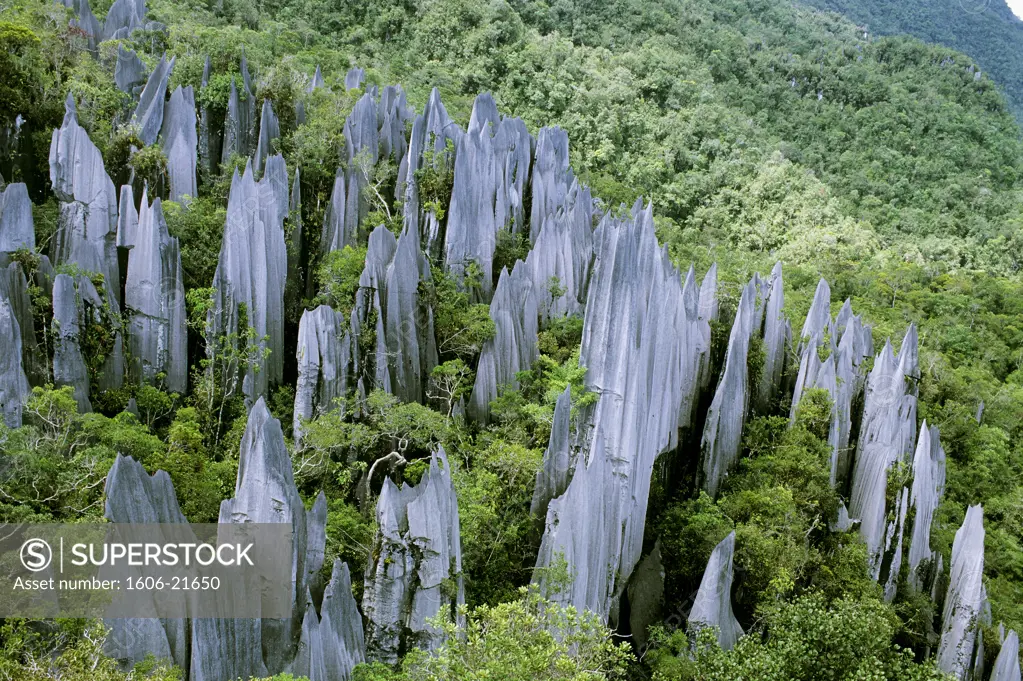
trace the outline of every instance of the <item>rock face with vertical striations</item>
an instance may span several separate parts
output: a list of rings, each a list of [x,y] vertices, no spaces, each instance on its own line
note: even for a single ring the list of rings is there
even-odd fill
[[[20,326],[10,303],[4,294],[0,291],[0,417],[9,428],[21,427],[23,406],[28,397],[30,390],[28,379],[23,367],[22,339]]]
[[[778,395],[781,389],[786,360],[788,356],[788,347],[791,340],[791,329],[784,315],[784,288],[781,262],[777,262],[773,268],[769,282],[764,317],[763,340],[764,361],[756,396],[756,407],[759,413],[768,413],[771,403]]]
[[[297,350],[298,376],[295,394],[293,430],[297,449],[301,447],[302,422],[340,408],[338,401],[344,398],[347,390],[348,366],[352,358],[352,339],[344,328],[344,316],[327,306],[322,305],[314,310],[304,312],[300,321]]]
[[[346,205],[346,197],[345,180],[343,169],[339,167],[336,173],[330,201],[326,207],[320,243],[321,252],[324,256],[334,251],[343,250],[347,245],[356,246],[356,232],[354,228],[349,229],[345,223]]]
[[[182,524],[187,522],[179,507],[172,482],[168,474],[161,470],[150,476],[139,461],[119,454],[107,476],[105,487],[105,516],[108,522],[137,525]],[[177,618],[117,618],[105,620],[105,625],[111,629],[104,645],[104,653],[128,666],[133,666],[151,655],[155,658],[171,660],[182,669],[188,669],[188,637],[186,620]],[[154,526],[153,531],[159,534],[159,528]]]
[[[1021,672],[1019,660],[1019,639],[1015,631],[1010,630],[1005,637],[991,674],[990,681],[1021,681]]]
[[[125,49],[123,45],[119,44],[117,58],[115,66],[115,84],[118,89],[126,93],[132,93],[136,87],[146,82],[147,67],[134,51]]]
[[[735,535],[734,531],[717,545],[711,554],[693,605],[688,617],[689,629],[694,631],[704,627],[715,628],[718,642],[724,650],[730,650],[742,635],[743,631],[732,610],[731,597],[731,590],[733,578],[733,559],[735,548]]]
[[[138,105],[132,117],[132,123],[138,127],[139,139],[147,146],[154,144],[162,128],[165,108],[165,100],[168,83],[176,58],[172,57],[169,62],[164,55],[149,77],[141,94]]]
[[[347,201],[345,205],[344,223],[348,233],[354,236],[358,234],[361,223],[369,210],[369,201],[365,194],[378,159],[379,147],[379,136],[377,106],[372,94],[367,93],[359,100],[346,120],[344,128],[345,150],[347,160],[345,176]]]
[[[339,561],[335,561],[330,582],[325,592],[321,608],[321,639],[324,645],[324,661],[327,681],[338,679],[345,681],[351,678],[352,671],[356,665],[366,661],[366,650],[362,617],[352,594],[350,573],[348,565]]]
[[[983,571],[985,531],[983,525],[983,511],[980,505],[969,507],[962,525],[956,533],[953,544],[948,589],[943,609],[941,636],[937,654],[937,665],[944,672],[961,681],[965,681],[973,665],[979,622],[984,603]]]
[[[11,262],[5,267],[0,266],[0,298],[5,298],[10,307],[20,332],[21,346],[21,363],[30,384],[34,386],[44,385],[50,381],[50,372],[45,354],[39,344],[30,289],[30,281],[26,276],[21,264],[17,262]],[[38,286],[45,294],[49,295],[46,276],[36,272],[31,284]],[[49,264],[45,256],[40,256],[41,265],[40,270]]]
[[[0,194],[0,252],[13,252],[20,249],[35,250],[35,244],[34,223],[32,213],[32,204],[25,183],[13,183],[6,186]]]
[[[291,581],[292,619],[262,620],[262,647],[268,670],[271,674],[282,672],[286,661],[294,656],[304,611],[306,589],[307,513],[294,482],[291,461],[278,420],[273,418],[261,397],[252,407],[241,443],[238,475],[234,497],[221,503],[219,523],[282,523],[291,525],[293,541]]]
[[[915,591],[928,592],[935,578],[936,552],[930,548],[930,538],[934,516],[943,494],[946,476],[945,465],[945,453],[941,445],[937,427],[928,427],[926,419],[921,426],[913,462],[913,480],[909,505],[915,512],[908,553],[908,583]]]
[[[616,620],[618,599],[641,555],[651,476],[657,455],[675,447],[684,404],[690,404],[697,382],[701,321],[687,317],[681,276],[655,238],[651,207],[644,210],[638,201],[627,220],[606,215],[594,235],[596,258],[589,284],[579,364],[587,368],[586,385],[599,399],[580,413],[571,456],[575,468],[564,494],[549,503],[537,567],[546,568],[563,557],[576,576],[570,588],[550,597]],[[541,575],[540,587],[547,588]]]
[[[489,419],[491,402],[506,388],[518,388],[517,373],[529,369],[539,355],[537,295],[527,264],[519,261],[509,275],[507,269],[502,271],[490,308],[490,317],[495,323],[495,335],[484,344],[478,365],[475,382],[468,406],[468,412],[472,418],[483,424]]]
[[[197,197],[198,144],[197,123],[193,88],[177,86],[165,106],[161,133],[164,152],[167,158],[167,164],[170,187],[170,200],[181,203],[188,197]]]
[[[53,242],[51,257],[55,265],[74,264],[87,271],[102,274],[109,294],[119,309],[120,279],[116,247],[117,213],[117,195],[113,184],[106,172],[101,154],[78,122],[73,98],[69,95],[66,104],[66,112],[61,128],[53,132],[49,156],[50,176],[53,189],[60,202],[58,226]]]
[[[345,80],[345,86],[346,90],[355,89],[360,88],[365,77],[365,73],[364,70],[358,67],[353,67],[346,73]]]
[[[280,138],[281,133],[278,119],[274,112],[269,99],[264,99],[261,113],[258,137],[257,137],[255,154],[253,160],[254,170],[257,175],[262,175],[264,163],[271,153],[273,140]]]
[[[75,280],[67,274],[59,274],[54,281],[53,296],[53,327],[54,343],[53,374],[54,382],[57,386],[72,385],[79,412],[84,413],[92,411],[89,399],[89,379],[87,367],[79,345],[81,309]]]
[[[406,123],[413,121],[414,113],[408,104],[404,90],[399,86],[385,86],[382,92],[378,106],[379,138],[379,158],[384,159],[391,159],[399,165],[407,152],[408,144],[406,137]]]
[[[127,38],[134,30],[145,27],[146,6],[144,0],[115,0],[107,12],[103,29],[103,39],[108,40],[116,38]]]
[[[224,126],[224,135],[221,156],[221,163],[227,163],[233,155],[248,156],[253,152],[253,141],[256,110],[256,105],[251,86],[251,78],[248,71],[246,60],[243,55],[241,62],[241,90],[233,77],[232,80]]]
[[[750,401],[748,385],[748,352],[752,335],[758,326],[755,319],[758,293],[757,281],[750,281],[743,290],[730,334],[723,372],[707,415],[701,443],[702,457],[701,475],[703,488],[712,497],[716,497],[723,481],[739,457],[743,427]]]
[[[135,206],[133,187],[129,184],[121,186],[118,208],[116,243],[117,247],[130,250],[134,248],[137,237],[139,218],[139,213]]]
[[[366,639],[368,659],[393,664],[398,660],[399,653],[411,647],[433,649],[443,641],[441,633],[427,623],[443,611],[454,617],[456,608],[464,603],[458,508],[449,465],[444,450],[440,449],[433,456],[428,470],[418,485],[398,487],[386,478],[376,508],[378,528],[371,559],[366,571],[363,609],[367,622]],[[445,588],[444,582],[451,583],[451,592]]]
[[[255,182],[251,166],[247,166],[243,175],[234,174],[228,203],[227,220],[218,266],[214,279],[214,303],[207,320],[214,337],[225,335],[236,340],[251,328],[261,352],[256,361],[258,369],[230,365],[225,372],[225,390],[233,393],[235,376],[240,372],[244,374],[242,390],[251,401],[266,393],[268,385],[281,381],[283,369],[283,300],[287,266],[287,258],[280,202],[277,173],[269,174],[260,182]],[[269,159],[268,163],[284,164],[282,160]],[[285,182],[284,193],[286,206],[287,186]],[[267,357],[262,357],[265,350],[271,351]],[[241,324],[244,315],[246,326]]]
[[[570,430],[571,404],[571,386],[566,386],[565,390],[558,398],[556,402],[548,447],[545,451],[541,467],[537,472],[530,512],[536,518],[545,518],[550,501],[564,493],[571,476],[571,434]]]
[[[185,296],[178,239],[169,236],[160,199],[156,198],[150,207],[144,191],[136,242],[130,254],[126,282],[126,309],[130,316],[128,335],[133,377],[138,382],[157,385],[159,374],[164,374],[163,384],[168,391],[182,393],[186,390],[188,362],[187,353],[187,322],[185,308]]]
[[[556,214],[558,210],[564,207],[568,191],[573,179],[572,173],[569,167],[569,143],[567,133],[559,127],[541,129],[538,134],[532,174],[532,201],[530,223],[530,240],[535,243],[547,216]]]
[[[909,464],[913,455],[916,431],[916,377],[919,373],[917,355],[917,335],[915,326],[911,325],[905,337],[897,360],[889,341],[878,355],[867,380],[863,414],[852,478],[849,511],[851,516],[860,519],[860,533],[867,546],[870,574],[875,579],[886,579],[880,574],[885,536],[886,496],[889,469],[898,462]]]

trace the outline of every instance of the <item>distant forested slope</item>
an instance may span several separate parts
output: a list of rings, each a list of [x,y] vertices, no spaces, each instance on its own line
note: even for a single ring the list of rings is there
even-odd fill
[[[1023,119],[1023,23],[1012,12],[1003,0],[907,0],[899,3],[886,0],[804,0],[811,6],[838,12],[858,23],[871,33],[886,35],[908,34],[926,41],[948,46],[970,55],[1004,89],[1011,109],[1018,119]]]

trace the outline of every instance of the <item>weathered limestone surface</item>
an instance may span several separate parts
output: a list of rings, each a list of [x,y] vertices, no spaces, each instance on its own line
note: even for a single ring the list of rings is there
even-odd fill
[[[139,99],[139,103],[132,117],[132,122],[139,128],[139,139],[147,146],[154,144],[162,128],[165,108],[165,99],[169,79],[175,63],[176,57],[172,57],[168,62],[166,55],[164,55],[149,77]]]
[[[784,288],[782,272],[782,263],[778,261],[773,268],[769,282],[764,319],[763,338],[764,361],[756,397],[756,405],[759,412],[766,414],[772,401],[779,394],[788,353],[788,346],[791,341],[791,331],[788,320],[784,317]]]
[[[681,276],[655,238],[651,208],[643,209],[638,201],[629,219],[621,220],[606,215],[594,235],[595,262],[588,289],[580,363],[587,368],[586,387],[598,395],[598,401],[580,414],[573,451],[574,471],[564,494],[549,503],[537,567],[545,568],[563,556],[576,576],[571,586],[553,598],[616,620],[618,599],[640,558],[651,476],[656,456],[676,446],[682,408],[697,383],[701,321],[687,318]]]
[[[992,671],[990,681],[1021,681],[1021,673],[1019,659],[1019,640],[1016,632],[1010,630],[1004,640]]]
[[[228,103],[224,126],[224,136],[221,157],[221,163],[227,163],[233,155],[248,156],[253,152],[255,130],[256,106],[246,59],[243,55],[241,62],[241,77],[242,81],[240,91],[233,77]]]
[[[919,374],[917,354],[917,334],[915,326],[911,325],[905,337],[897,360],[889,341],[878,355],[867,380],[863,415],[853,471],[849,509],[850,515],[860,520],[860,534],[867,545],[870,573],[874,578],[883,580],[886,576],[880,575],[885,534],[885,519],[887,512],[885,501],[889,469],[897,462],[909,464],[913,455],[916,431],[916,378]]]
[[[136,87],[146,82],[147,70],[146,66],[134,51],[128,50],[119,44],[117,58],[115,66],[115,84],[118,89],[127,93],[132,93]]]
[[[11,261],[6,267],[0,266],[0,298],[5,298],[10,307],[20,333],[22,366],[31,386],[42,386],[49,382],[50,374],[46,356],[38,342],[32,299],[29,292],[29,282],[20,263]],[[46,292],[46,279],[37,272],[33,282]],[[39,256],[42,261],[46,260],[45,256]]]
[[[724,479],[740,454],[741,436],[750,400],[748,392],[748,368],[747,359],[750,341],[755,329],[756,302],[758,294],[756,280],[748,283],[742,292],[730,334],[724,369],[708,412],[701,443],[702,455],[702,486],[712,497],[716,496]]]
[[[349,245],[356,246],[356,231],[353,226],[350,230],[345,222],[346,206],[346,195],[345,180],[343,169],[339,167],[336,174],[330,201],[326,208],[321,236],[321,251],[323,255],[340,250]]]
[[[130,249],[134,248],[137,237],[139,218],[139,213],[135,206],[133,187],[129,183],[121,186],[118,208],[118,213],[116,237],[116,244],[118,248]]]
[[[495,325],[495,335],[484,344],[477,369],[476,379],[468,406],[468,414],[478,422],[485,423],[489,417],[491,401],[496,398],[505,387],[518,388],[516,374],[530,368],[539,355],[537,340],[539,330],[537,296],[527,264],[519,261],[509,275],[507,269],[502,271],[490,308],[490,316]]]
[[[12,307],[6,296],[0,291],[0,416],[9,428],[17,428],[21,426],[23,406],[28,397],[30,390],[28,379],[23,367],[22,339],[20,325]]]
[[[427,623],[443,611],[454,617],[455,608],[464,602],[458,508],[449,465],[444,451],[440,448],[431,459],[430,467],[418,485],[398,487],[386,478],[376,508],[378,529],[371,560],[366,571],[363,610],[367,620],[366,639],[369,660],[396,663],[400,651],[412,646],[433,649],[442,642],[442,634]],[[444,581],[454,582],[454,593],[445,593]]]
[[[13,183],[6,186],[0,194],[0,252],[13,252],[20,249],[35,250],[35,240],[31,201],[25,183]]]
[[[530,240],[535,243],[547,216],[555,214],[565,206],[567,194],[574,178],[569,167],[569,143],[567,133],[559,127],[541,128],[537,138],[532,177],[532,201],[530,221]]]
[[[393,259],[387,267],[384,326],[387,357],[393,393],[405,402],[423,402],[429,374],[439,362],[433,323],[433,314],[427,303],[419,298],[420,284],[431,279],[429,262],[420,247],[419,235],[406,229],[398,239]],[[383,358],[377,355],[378,366]]]
[[[913,463],[913,479],[910,503],[915,512],[908,554],[908,584],[917,591],[926,591],[933,580],[936,554],[929,545],[934,515],[943,494],[946,476],[945,465],[945,453],[941,445],[937,427],[928,427],[926,419],[921,427]]]
[[[408,142],[406,138],[406,122],[414,120],[414,112],[408,104],[405,93],[400,86],[385,86],[382,92],[377,111],[379,126],[379,158],[384,159],[392,158],[395,163],[400,164],[408,149]]]
[[[345,206],[344,222],[348,232],[353,235],[358,234],[359,227],[369,210],[369,200],[364,194],[379,156],[379,127],[376,102],[372,94],[367,93],[359,100],[346,120],[344,130],[347,165],[345,176],[347,202]]]
[[[145,27],[146,6],[144,0],[115,0],[109,9],[105,18],[103,30],[103,39],[108,40],[117,37],[128,37],[134,30]]]
[[[253,162],[255,174],[262,176],[264,163],[271,153],[273,140],[280,138],[280,126],[278,118],[274,113],[269,99],[264,99],[261,112],[259,130]]]
[[[563,494],[571,476],[571,386],[567,386],[556,402],[549,443],[544,455],[542,465],[537,472],[530,512],[533,517],[545,518],[550,500]]]
[[[243,175],[234,174],[228,203],[227,222],[217,270],[214,279],[215,299],[207,321],[215,336],[223,334],[236,338],[250,328],[254,330],[256,341],[261,350],[270,349],[270,356],[256,358],[261,370],[232,366],[226,372],[227,390],[234,391],[234,377],[239,370],[245,373],[242,390],[250,401],[265,394],[268,386],[281,380],[283,369],[283,300],[287,266],[287,256],[283,226],[284,215],[280,210],[280,193],[278,173],[267,173],[263,180],[255,182],[251,166],[247,166]],[[240,326],[243,305],[248,327]],[[284,188],[285,206],[287,201],[287,185],[285,181]],[[271,158],[267,163],[281,163]]]
[[[85,270],[103,275],[108,294],[114,302],[112,306],[119,308],[120,280],[116,247],[117,215],[117,195],[113,184],[105,170],[101,154],[78,122],[73,98],[69,95],[65,105],[66,111],[61,128],[53,132],[49,156],[50,176],[54,192],[60,201],[60,215],[50,257],[56,265],[71,263]]]
[[[165,374],[163,384],[169,391],[183,394],[186,388],[188,367],[187,348],[187,324],[184,286],[178,240],[169,235],[160,199],[156,198],[150,207],[144,191],[135,247],[130,252],[126,282],[126,309],[129,313],[128,337],[133,365],[132,370],[136,381],[156,385],[158,374]]]
[[[89,380],[87,368],[79,346],[80,324],[79,318],[81,311],[75,279],[66,274],[59,274],[55,279],[53,291],[53,323],[54,345],[53,376],[55,385],[69,385],[73,387],[75,399],[78,405],[79,412],[84,413],[92,411],[89,399]]]
[[[352,67],[347,73],[345,77],[345,86],[346,90],[360,88],[365,77],[365,73],[364,70],[358,67]]]
[[[161,136],[165,155],[167,159],[170,188],[170,200],[181,203],[188,197],[197,197],[198,144],[197,125],[193,87],[178,86],[172,94],[165,106]]]
[[[714,262],[705,274],[699,289],[699,318],[701,322],[698,347],[701,351],[698,376],[699,391],[703,392],[709,388],[713,373],[710,348],[711,340],[711,332],[710,323],[718,320],[719,314],[719,308],[717,296],[717,266]]]
[[[983,524],[983,510],[979,504],[968,508],[963,524],[956,533],[953,545],[948,589],[943,609],[941,637],[937,653],[937,664],[940,669],[961,681],[965,681],[973,664],[980,618],[984,603],[983,571],[985,530]]]
[[[139,462],[119,454],[107,477],[105,485],[105,516],[111,523],[134,524],[183,524],[187,522],[180,510],[169,474],[161,470],[150,476]],[[188,666],[188,644],[187,623],[185,619],[117,618],[105,620],[105,625],[111,629],[104,647],[105,653],[127,666],[132,666],[150,655],[158,659],[168,659],[185,670]]]
[[[735,535],[734,530],[715,547],[710,557],[688,619],[690,630],[694,631],[705,626],[715,628],[718,641],[723,649],[730,650],[744,633],[733,613],[731,602],[731,590],[733,578],[733,559],[735,547]]]
[[[340,409],[339,400],[344,398],[347,390],[348,366],[352,359],[352,339],[344,327],[344,316],[324,304],[313,310],[304,312],[300,321],[297,351],[298,371],[294,410],[294,433],[297,449],[301,446],[302,423],[325,413]]]

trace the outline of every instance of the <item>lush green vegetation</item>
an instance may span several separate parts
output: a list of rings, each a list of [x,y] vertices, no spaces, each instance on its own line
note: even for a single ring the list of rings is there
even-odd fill
[[[1023,23],[1012,12],[1004,0],[954,0],[914,1],[894,3],[874,0],[806,0],[806,4],[844,14],[871,32],[885,35],[909,34],[928,42],[945,45],[971,56],[1004,89],[1011,109],[1018,118],[1023,114],[1023,62],[1020,55],[1023,44]]]
[[[283,125],[280,147],[290,168],[302,167],[304,241],[314,253],[344,139],[344,120],[360,94],[339,84],[351,62],[366,68],[371,83],[401,82],[418,109],[437,85],[450,112],[464,125],[475,94],[490,89],[503,112],[523,117],[531,129],[556,124],[568,130],[576,171],[610,207],[643,195],[654,202],[660,237],[681,269],[719,262],[725,313],[752,272],[785,260],[787,312],[798,329],[819,276],[828,277],[836,303],[847,297],[872,325],[877,344],[917,322],[921,337],[920,415],[939,428],[949,458],[947,491],[932,544],[947,555],[968,503],[985,503],[987,587],[996,623],[1023,628],[1023,286],[1018,273],[1023,250],[1023,146],[1006,102],[988,77],[974,78],[963,55],[905,38],[870,38],[845,19],[771,0],[408,1],[149,0],[151,17],[170,26],[169,35],[138,35],[131,46],[152,65],[166,49],[179,57],[170,83],[194,85],[200,102],[221,113],[243,50],[255,76],[256,97],[271,99]],[[575,407],[590,401],[578,363],[581,320],[556,320],[541,333],[541,360],[493,404],[494,422],[485,428],[463,422],[454,407],[472,384],[480,347],[495,332],[485,310],[438,269],[426,291],[434,312],[442,364],[431,377],[429,405],[401,404],[382,392],[371,393],[364,406],[308,423],[294,460],[298,484],[309,502],[321,488],[330,499],[327,553],[361,567],[372,542],[372,497],[384,474],[415,483],[432,448],[442,443],[450,455],[459,499],[470,625],[466,638],[451,641],[436,659],[413,655],[399,671],[365,668],[362,678],[596,678],[614,678],[626,663],[662,678],[932,678],[933,671],[904,652],[930,644],[925,603],[884,604],[863,570],[865,550],[854,535],[835,535],[825,527],[838,502],[827,475],[826,404],[818,394],[805,402],[794,429],[778,414],[759,415],[746,430],[742,463],[717,501],[696,494],[690,479],[655,488],[648,527],[662,538],[669,604],[682,602],[694,589],[713,546],[733,528],[737,535],[735,609],[752,636],[728,654],[697,640],[694,669],[682,631],[662,630],[639,661],[609,643],[601,626],[518,591],[530,580],[540,531],[528,507],[557,397],[570,384]],[[99,400],[102,413],[79,415],[67,390],[37,389],[22,430],[0,430],[0,443],[13,464],[0,472],[0,521],[94,519],[102,515],[102,479],[118,451],[169,472],[189,519],[209,522],[233,488],[245,408],[204,365],[204,325],[234,159],[217,174],[206,174],[190,208],[166,205],[171,232],[181,239],[192,335],[193,380],[186,396],[145,388]],[[0,22],[0,128],[19,111],[27,117],[17,170],[0,154],[3,177],[29,183],[36,205],[37,237],[44,248],[57,223],[46,180],[48,143],[68,91],[115,179],[133,169],[159,177],[161,158],[130,153],[130,131],[119,126],[127,102],[113,85],[113,43],[91,56],[61,7],[44,0],[11,0]],[[0,633],[0,678],[125,679],[105,666],[84,622],[59,629],[9,622]],[[365,251],[351,248],[309,268],[313,286],[288,293],[307,307],[326,301],[348,315]],[[382,163],[372,177],[372,222],[400,225],[400,208],[388,203],[397,169]],[[305,127],[287,118],[317,64],[331,86],[309,96]],[[290,436],[292,392],[282,386],[268,400]],[[567,617],[580,639],[551,639],[537,626]],[[498,245],[499,264],[524,254],[523,245],[510,238]],[[836,639],[836,650],[808,656],[804,642]],[[200,90],[203,59],[208,53],[218,74]],[[446,178],[437,176],[432,200],[443,205]],[[140,417],[121,412],[130,395],[139,405]],[[54,649],[62,652],[50,667],[36,663]],[[994,635],[985,637],[989,656],[998,653]],[[28,630],[41,632],[31,645],[22,638]]]

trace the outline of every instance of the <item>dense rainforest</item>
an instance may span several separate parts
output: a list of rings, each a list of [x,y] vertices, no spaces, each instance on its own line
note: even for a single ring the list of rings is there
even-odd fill
[[[1021,66],[1020,48],[1023,44],[1023,23],[1003,0],[940,0],[936,2],[911,2],[893,3],[868,0],[809,0],[808,5],[841,13],[871,33],[882,35],[908,34],[927,42],[948,46],[970,55],[1004,90],[1010,109],[1018,119],[1023,112],[1023,81],[1020,76]]]
[[[96,522],[134,515],[116,491],[164,470],[176,519],[214,523],[249,490],[244,461],[257,454],[291,464],[268,484],[323,533],[309,609],[296,627],[288,665],[243,675],[287,680],[523,679],[1011,679],[1023,611],[1023,153],[1011,83],[1012,49],[992,46],[995,62],[886,32],[908,30],[899,18],[871,14],[869,33],[839,15],[780,0],[215,0],[0,1],[0,322],[0,414],[0,470],[0,523]],[[0,680],[234,679],[195,663],[203,639],[194,624],[191,652],[116,648],[121,625],[102,620],[0,620]],[[450,607],[397,633],[380,623],[396,563],[424,573],[419,554],[401,546],[422,507],[442,517],[429,549],[445,558],[432,594]],[[632,515],[604,516],[601,498],[546,472],[560,451],[578,480],[598,467],[572,453],[604,437],[615,455],[633,445],[646,475],[620,496]],[[891,411],[910,432],[908,447],[881,467],[879,535],[849,521],[870,421],[881,423]],[[327,621],[328,604],[349,603],[363,648],[337,668],[313,659],[307,624]],[[924,533],[928,589],[902,556],[902,529],[923,516],[913,451],[941,464]],[[552,518],[586,536],[588,511],[621,543],[617,568],[582,570],[594,546],[557,538]],[[175,325],[146,362],[152,313],[132,282],[147,284]],[[77,257],[71,233],[79,220],[86,239],[99,219],[110,223],[108,258]],[[860,351],[845,375],[810,380],[805,366],[840,367],[847,335]],[[495,230],[485,259],[471,257],[476,226],[482,201]],[[610,405],[618,381],[644,420],[618,418]],[[876,406],[893,374],[910,411]],[[472,193],[493,180],[508,198],[505,214]],[[943,659],[946,635],[970,640],[965,661]],[[711,607],[705,584],[717,590],[712,627],[686,626]],[[149,254],[158,282],[133,275],[139,253]],[[497,146],[509,159],[503,176],[483,161]],[[968,576],[974,598],[966,615],[955,609]],[[77,176],[98,171],[107,177],[84,190]],[[933,16],[910,3],[899,12]],[[589,584],[613,584],[595,598]]]

